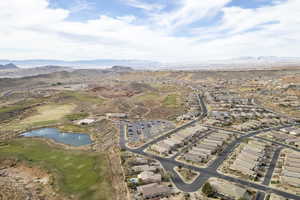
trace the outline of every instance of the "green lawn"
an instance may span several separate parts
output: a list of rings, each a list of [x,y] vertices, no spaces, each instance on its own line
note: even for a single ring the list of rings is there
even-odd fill
[[[20,160],[26,161],[29,165],[36,166],[47,169],[50,172],[54,174],[55,179],[54,183],[58,190],[68,195],[74,195],[79,197],[79,199],[88,200],[108,200],[112,198],[112,188],[110,180],[110,174],[108,165],[104,155],[84,152],[80,151],[68,151],[58,148],[51,147],[44,142],[30,139],[23,138],[7,142],[9,144],[0,146],[0,158],[17,158]]]

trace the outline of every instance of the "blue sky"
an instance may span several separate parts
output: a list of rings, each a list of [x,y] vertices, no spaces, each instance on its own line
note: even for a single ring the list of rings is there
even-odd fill
[[[224,59],[245,56],[297,56],[300,49],[300,9],[300,0],[294,0],[25,0],[0,1],[0,24],[2,28],[0,32],[0,58],[7,59],[45,58],[50,59],[64,59],[68,60],[109,58],[122,59],[143,59],[170,62],[194,62],[212,59]]]
[[[125,3],[130,1],[123,0],[67,0],[49,0],[49,7],[53,8],[76,9],[78,10],[70,15],[69,20],[80,20],[84,21],[85,20],[97,19],[100,15],[119,16],[134,15],[143,19],[147,19],[149,14],[142,9],[137,7],[133,7],[131,3]],[[274,5],[278,1],[270,0],[234,0],[225,5],[227,7],[231,7],[236,6],[238,7],[251,9]],[[148,4],[157,4],[162,5],[161,11],[170,11],[175,10],[179,7],[178,3],[176,4],[174,0],[146,0],[142,1],[135,1],[138,2],[142,2]],[[156,12],[153,9],[152,12]]]

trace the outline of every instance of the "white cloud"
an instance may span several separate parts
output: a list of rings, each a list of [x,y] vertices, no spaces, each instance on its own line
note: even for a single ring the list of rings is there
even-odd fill
[[[169,13],[165,13],[159,14],[154,15],[154,19],[161,25],[172,28],[177,28],[178,26],[185,25],[198,21],[204,18],[213,16],[225,5],[231,1],[232,0],[211,0],[207,1],[197,0],[180,0],[179,3],[179,9],[176,10]]]
[[[163,9],[165,7],[161,4],[147,3],[141,0],[123,0],[124,2],[133,7],[134,7],[146,10],[147,11],[157,10],[156,11]]]
[[[79,12],[85,10],[92,10],[94,6],[94,3],[91,3],[86,0],[74,0],[73,4],[70,8],[70,10],[69,8],[70,12],[74,13]]]
[[[20,0],[10,0],[8,1],[0,1],[0,24],[3,29],[9,27],[15,27],[24,28],[36,25],[47,24],[51,24],[56,23],[62,21],[69,15],[69,11],[61,9],[48,9],[48,1],[44,0],[28,0],[24,1]]]
[[[84,22],[71,22],[67,20],[71,11],[63,9],[50,9],[47,0],[12,0],[8,1],[0,1],[0,54],[2,59],[19,59],[40,58],[63,59],[71,60],[80,59],[110,58],[121,59],[146,59],[175,62],[204,60],[218,58],[218,59],[242,56],[262,56],[266,55],[289,56],[299,56],[300,44],[300,0],[290,0],[284,3],[257,9],[244,9],[236,7],[224,8],[228,0],[212,0],[208,1],[190,0],[182,0],[181,7],[174,11],[157,15],[155,17],[161,16],[161,23],[143,24],[137,25],[133,22],[137,20],[135,16],[119,16],[111,17],[103,15],[97,19]],[[194,30],[194,36],[175,37],[172,31],[176,31],[177,27],[195,22],[218,12],[223,12],[224,16],[218,26]],[[246,31],[256,27],[263,24],[262,29],[255,32]],[[264,24],[274,20],[279,23]],[[192,31],[190,28],[184,31]]]
[[[136,17],[132,15],[128,16],[124,16],[118,17],[116,18],[122,21],[124,21],[128,23],[132,23],[132,22],[136,21]]]

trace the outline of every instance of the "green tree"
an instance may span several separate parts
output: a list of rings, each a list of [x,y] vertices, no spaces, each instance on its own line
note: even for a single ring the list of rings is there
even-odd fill
[[[170,180],[172,176],[173,175],[169,172],[165,172],[167,173],[164,173],[162,177],[162,181],[169,182],[167,181],[171,181]]]
[[[212,197],[214,194],[215,193],[212,187],[208,181],[207,183],[205,183],[202,189],[202,192],[208,197]]]

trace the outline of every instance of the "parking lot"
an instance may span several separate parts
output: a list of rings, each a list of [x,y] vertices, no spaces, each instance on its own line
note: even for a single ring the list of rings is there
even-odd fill
[[[127,138],[129,143],[143,143],[148,141],[171,129],[175,128],[174,124],[168,121],[162,120],[152,120],[150,121],[142,121],[130,123],[127,123]]]

